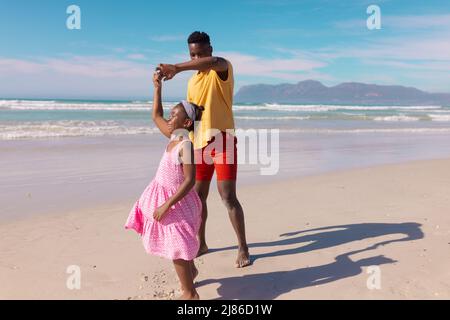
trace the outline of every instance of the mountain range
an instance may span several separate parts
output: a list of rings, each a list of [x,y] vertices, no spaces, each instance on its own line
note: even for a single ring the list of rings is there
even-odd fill
[[[381,85],[350,82],[328,87],[318,81],[312,80],[306,80],[293,84],[282,84],[274,85],[260,84],[244,86],[237,92],[234,99],[235,103],[301,103],[314,104],[318,103],[323,104],[384,104],[407,105],[450,105],[450,93],[430,93],[411,87],[407,87],[396,85]]]

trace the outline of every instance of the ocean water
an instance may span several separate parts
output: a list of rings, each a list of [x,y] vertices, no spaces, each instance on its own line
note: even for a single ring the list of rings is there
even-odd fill
[[[113,201],[132,204],[153,177],[167,142],[155,128],[151,119],[151,103],[144,101],[94,101],[0,100],[0,198],[0,220],[54,212],[63,212],[107,204]],[[270,163],[261,157],[262,148],[258,150],[258,162],[239,162],[238,185],[263,184],[306,176],[356,168],[418,160],[450,157],[450,106],[367,106],[246,104],[233,106],[237,129],[280,129],[278,148],[266,150]],[[274,175],[262,175],[262,168],[275,167]],[[238,154],[238,159],[248,158],[251,152],[249,148]],[[167,112],[176,102],[166,101],[163,106]],[[239,139],[238,146],[246,145],[246,139]]]
[[[268,104],[238,104],[233,106],[237,127],[243,129],[259,128],[276,129],[286,133],[343,134],[376,133],[421,134],[450,134],[450,106],[373,106],[351,105],[290,105]],[[58,100],[0,100],[0,140],[34,139],[95,136],[107,136],[149,134],[158,133],[151,120],[151,102],[145,101],[80,101]],[[176,102],[167,101],[162,104],[167,113]]]

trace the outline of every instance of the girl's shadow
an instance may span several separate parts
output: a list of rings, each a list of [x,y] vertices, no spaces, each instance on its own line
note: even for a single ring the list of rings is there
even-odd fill
[[[298,289],[323,284],[357,275],[362,272],[362,267],[369,266],[375,266],[397,262],[381,255],[354,261],[349,256],[362,252],[371,250],[395,242],[416,240],[425,237],[420,228],[421,224],[413,223],[389,224],[385,223],[367,223],[360,224],[334,226],[295,232],[281,235],[281,237],[285,237],[312,232],[319,232],[313,234],[270,242],[253,243],[249,247],[269,247],[307,242],[311,242],[305,246],[292,249],[281,250],[252,256],[252,261],[263,258],[294,254],[327,248],[355,241],[388,235],[399,234],[405,235],[398,239],[382,241],[364,249],[350,252],[337,256],[334,262],[324,265],[298,269],[290,271],[281,271],[262,274],[257,274],[219,279],[210,279],[201,281],[197,284],[199,287],[213,283],[219,283],[218,293],[222,299],[273,299],[285,293]],[[226,247],[213,250],[218,251],[233,249],[237,247]]]

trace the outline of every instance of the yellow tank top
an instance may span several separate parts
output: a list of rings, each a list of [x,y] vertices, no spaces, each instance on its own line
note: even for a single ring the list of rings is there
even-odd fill
[[[187,100],[191,103],[202,106],[206,109],[203,112],[201,122],[196,124],[196,135],[191,133],[190,137],[194,144],[194,149],[199,149],[205,147],[211,139],[217,132],[211,131],[212,128],[224,132],[231,129],[233,134],[235,128],[232,108],[233,102],[234,79],[233,70],[231,63],[227,61],[228,65],[228,78],[224,82],[214,70],[209,70],[205,72],[198,72],[192,76],[188,83]]]

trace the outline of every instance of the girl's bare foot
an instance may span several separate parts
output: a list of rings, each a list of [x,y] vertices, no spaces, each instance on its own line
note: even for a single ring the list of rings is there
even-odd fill
[[[188,261],[179,259],[173,261],[175,268],[177,274],[181,285],[182,295],[178,300],[194,300],[199,299],[197,292],[195,289],[193,281],[193,275],[196,269],[192,260]]]
[[[185,292],[176,300],[200,300],[199,296],[196,290],[194,289],[193,291],[189,292]]]

